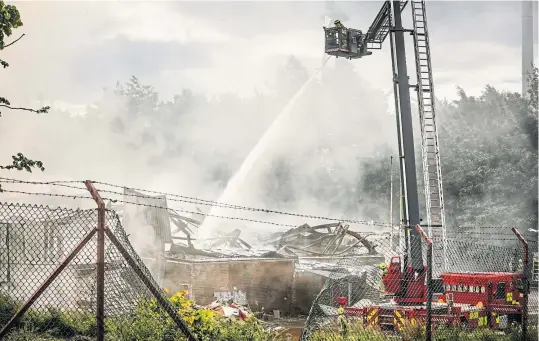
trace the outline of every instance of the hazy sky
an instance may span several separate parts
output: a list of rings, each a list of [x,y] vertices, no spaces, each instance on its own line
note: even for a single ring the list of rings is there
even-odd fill
[[[10,67],[1,71],[0,93],[14,104],[27,105],[29,101],[44,100],[56,107],[63,104],[73,111],[102,98],[103,89],[128,80],[131,75],[139,77],[142,83],[153,85],[165,100],[187,88],[208,95],[231,92],[249,96],[256,90],[264,90],[290,55],[295,55],[312,74],[326,60],[322,25],[329,10],[326,2],[205,2],[129,2],[109,1],[25,2],[17,2],[24,24],[9,40],[27,34],[18,43],[2,51],[2,59],[10,62]],[[131,135],[112,134],[106,118],[85,124],[74,122],[58,112],[39,116],[25,112],[4,112],[0,126],[0,160],[9,160],[12,154],[19,151],[45,162],[46,173],[6,175],[34,179],[92,179],[212,199],[218,198],[223,188],[209,174],[215,170],[232,168],[243,160],[282,107],[271,104],[253,111],[246,100],[240,107],[213,104],[194,115],[186,115],[177,127],[167,127],[185,152],[169,160],[166,167],[154,166],[149,160],[158,152],[151,144],[139,150],[125,147]],[[324,86],[326,96],[319,96],[318,87],[311,87],[294,108],[295,123],[291,124],[289,136],[281,132],[277,139],[287,146],[299,146],[288,157],[302,160],[292,167],[301,179],[292,181],[297,198],[290,211],[344,216],[340,206],[317,201],[311,196],[309,179],[316,177],[325,158],[341,171],[330,176],[354,184],[362,158],[373,156],[382,146],[396,146],[394,118],[384,114],[386,108],[364,83],[389,92],[392,87],[391,63],[388,40],[382,50],[360,60],[342,62],[353,63],[356,73],[348,77],[347,71],[335,71]],[[428,1],[427,7],[436,93],[437,97],[455,98],[457,85],[463,87],[468,94],[478,95],[487,83],[504,90],[521,91],[521,2],[448,2]],[[336,7],[346,14],[345,25],[366,31],[383,2],[340,2]],[[269,182],[260,170],[238,198],[249,200],[249,206],[261,206],[264,198],[253,184]],[[333,110],[331,91],[339,88],[352,91],[339,91],[341,99],[353,99],[349,110]],[[322,138],[332,148],[328,157],[312,152]],[[410,79],[415,79],[411,36],[407,35]],[[410,8],[405,11],[404,24],[411,29]],[[284,223],[304,223],[303,218],[292,222],[285,216]],[[262,166],[271,169],[270,157]],[[362,219],[361,211],[357,210],[355,218]],[[37,197],[35,202],[43,205],[43,198]],[[235,212],[242,217],[246,212]]]
[[[186,87],[210,94],[231,91],[249,95],[256,88],[261,90],[287,55],[294,54],[312,71],[320,66],[323,56],[323,19],[328,7],[324,2],[159,2],[155,1],[139,2],[58,2],[41,1],[37,2],[17,2],[25,26],[15,31],[14,38],[25,32],[25,37],[15,45],[3,51],[3,56],[12,66],[2,73],[9,82],[2,82],[0,90],[12,99],[26,100],[39,98],[72,104],[84,104],[99,98],[102,89],[136,74],[143,82],[154,85],[166,99]],[[454,97],[457,84],[472,94],[477,94],[487,82],[502,89],[520,91],[521,4],[517,1],[437,2],[427,2],[435,82],[438,97]],[[390,89],[391,69],[388,40],[382,51],[374,51],[373,56],[353,62],[358,72],[376,87]],[[350,17],[344,24],[366,30],[383,2],[339,2],[338,7]],[[410,10],[406,9],[405,24],[411,20]],[[407,55],[413,56],[410,44]],[[413,71],[412,58],[408,70]]]

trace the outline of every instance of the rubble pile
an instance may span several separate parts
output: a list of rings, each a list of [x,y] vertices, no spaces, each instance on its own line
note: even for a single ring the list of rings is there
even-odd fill
[[[167,253],[168,257],[180,259],[231,258],[291,258],[314,257],[336,257],[366,255],[378,255],[377,248],[381,241],[389,238],[389,234],[371,233],[360,233],[351,230],[349,225],[344,225],[340,222],[315,226],[303,225],[284,232],[272,233],[268,235],[259,237],[255,245],[251,245],[241,238],[241,231],[237,229],[229,233],[207,240],[204,245],[199,243],[195,247],[191,241],[195,240],[188,232],[186,237],[171,237],[174,241]],[[187,233],[183,229],[181,233]]]
[[[251,311],[248,308],[238,304],[235,304],[233,300],[230,300],[226,302],[222,302],[217,300],[208,305],[203,308],[208,309],[214,312],[218,315],[230,318],[235,318],[243,320],[253,315]]]

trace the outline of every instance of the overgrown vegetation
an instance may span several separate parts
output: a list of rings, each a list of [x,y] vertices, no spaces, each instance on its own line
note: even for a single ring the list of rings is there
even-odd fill
[[[211,310],[202,308],[195,308],[194,303],[186,298],[187,292],[181,291],[172,296],[171,301],[174,307],[201,341],[269,341],[286,340],[285,336],[278,333],[265,330],[262,322],[254,317],[250,317],[245,320],[236,320],[221,316]],[[95,315],[78,311],[62,312],[49,308],[47,312],[32,310],[27,313],[5,340],[11,341],[28,340],[93,340],[96,335]],[[186,339],[169,316],[159,308],[155,300],[147,300],[141,302],[130,315],[106,319],[106,339],[118,341],[182,341]],[[19,305],[7,296],[3,295],[0,299],[0,326],[5,325],[14,314]]]
[[[200,341],[290,341],[289,335],[266,329],[263,322],[251,316],[245,320],[232,319],[221,316],[209,309],[195,308],[194,302],[187,299],[187,291],[181,291],[172,296],[171,301],[174,307],[193,331]],[[46,312],[33,310],[28,311],[5,340],[10,341],[57,341],[61,340],[82,341],[94,340],[96,336],[95,315],[78,311],[63,312],[50,308]],[[131,315],[106,319],[106,339],[116,341],[182,341],[187,340],[166,313],[159,308],[155,300],[141,301]],[[365,327],[357,321],[349,320],[348,336],[344,339],[338,334],[339,328],[337,321],[335,320],[315,330],[309,341],[383,341],[392,339],[406,341],[423,341],[425,336],[425,327],[419,324],[407,324],[398,335],[384,332],[377,328]],[[463,331],[459,328],[445,328],[434,329],[434,340],[441,341],[520,341],[521,330],[514,327],[505,333],[485,328],[469,331]],[[18,309],[19,304],[5,295],[0,295],[0,326],[4,326]],[[530,326],[528,332],[528,341],[538,341],[537,326]]]

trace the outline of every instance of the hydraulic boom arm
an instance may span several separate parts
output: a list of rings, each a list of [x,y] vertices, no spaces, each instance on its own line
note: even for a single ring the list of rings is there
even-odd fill
[[[393,66],[393,76],[397,123],[397,133],[399,144],[399,154],[401,177],[405,199],[401,199],[405,220],[402,224],[407,227],[406,234],[410,233],[403,263],[405,272],[413,277],[424,272],[424,268],[420,238],[415,229],[409,227],[420,225],[419,200],[418,196],[412,119],[410,93],[410,84],[407,70],[404,32],[413,32],[403,28],[401,13],[409,1],[385,1],[365,35],[359,30],[338,26],[331,28],[324,28],[326,39],[325,51],[329,55],[351,59],[357,59],[371,54],[370,49],[381,49],[382,44],[389,34],[391,37],[391,51]],[[425,112],[420,107],[420,113]]]
[[[386,1],[380,10],[372,23],[369,28],[365,36],[365,42],[367,45],[368,49],[382,49],[382,44],[388,36],[390,30],[391,6],[390,2]],[[401,1],[401,11],[404,9],[408,2],[409,1]]]

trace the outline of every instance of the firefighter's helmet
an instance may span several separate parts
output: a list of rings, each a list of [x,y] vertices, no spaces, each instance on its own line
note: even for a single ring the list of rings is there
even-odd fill
[[[337,303],[338,302],[340,306],[344,306],[346,305],[348,301],[346,297],[340,297],[337,299]]]
[[[344,313],[344,309],[343,307],[339,307],[337,311],[339,315],[343,315]]]
[[[342,25],[340,21],[340,19],[339,21],[338,19],[334,21],[334,25],[337,26]]]
[[[381,263],[379,266],[379,268],[383,270],[386,269],[386,264],[385,263]]]

